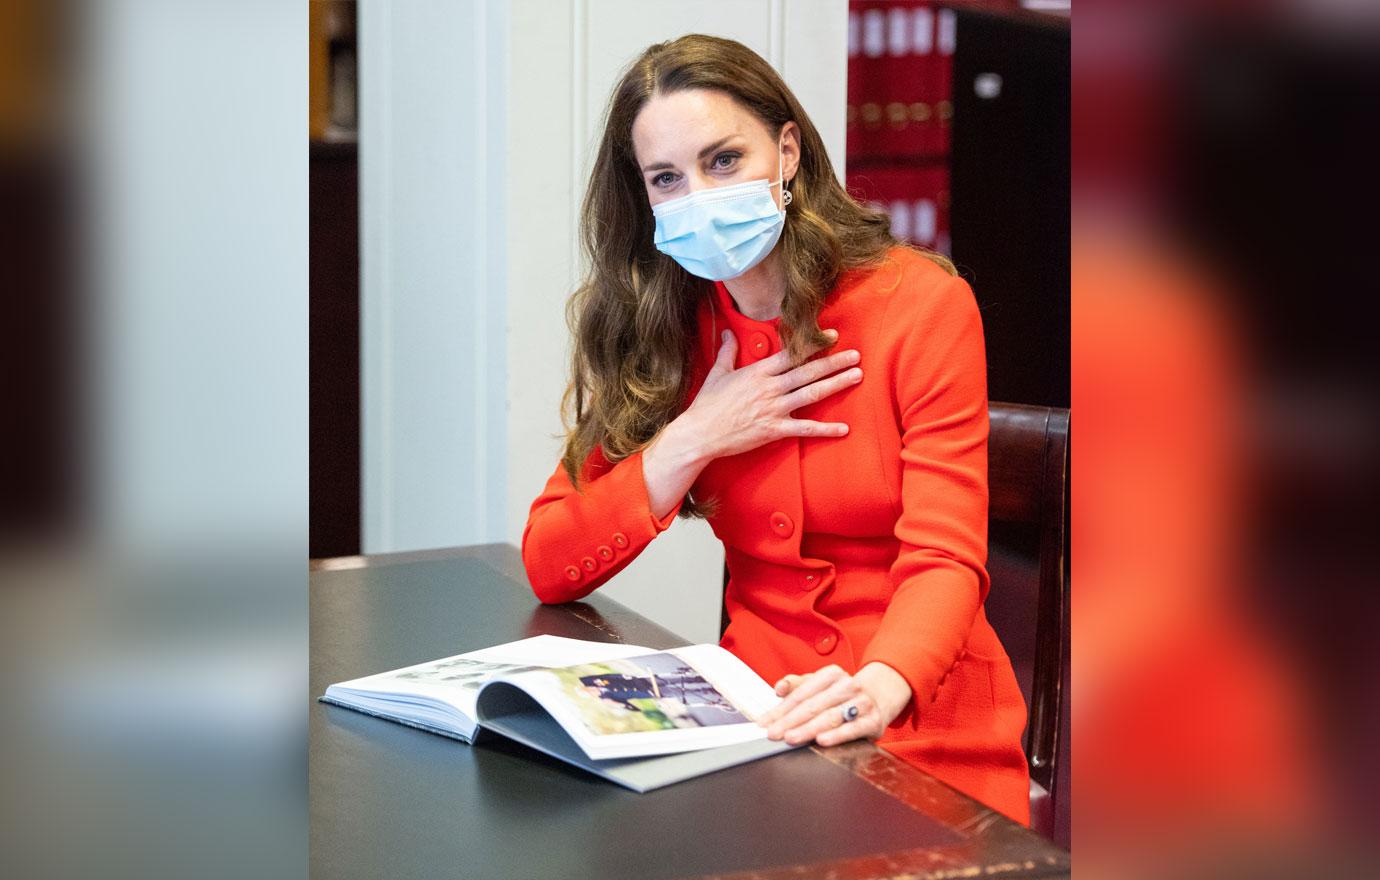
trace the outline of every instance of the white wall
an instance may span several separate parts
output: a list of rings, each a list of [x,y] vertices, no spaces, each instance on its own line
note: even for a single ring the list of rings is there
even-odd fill
[[[693,31],[736,38],[758,51],[783,73],[821,131],[840,176],[844,165],[847,0],[570,0],[496,0],[487,5],[361,2],[361,199],[364,265],[365,549],[371,551],[495,540],[519,543],[529,507],[560,459],[559,400],[567,378],[570,341],[563,306],[579,279],[577,212],[606,102],[619,71],[649,44]],[[679,520],[601,591],[692,641],[717,641],[723,549],[704,522]],[[461,363],[441,339],[472,339],[482,325],[502,338],[489,341],[484,363]],[[445,156],[457,175],[420,175],[414,162]],[[486,494],[482,512],[442,494],[472,487]],[[382,53],[378,32],[391,25],[392,55]],[[475,165],[478,139],[488,143],[487,165]],[[501,119],[501,145],[481,127]],[[483,258],[486,285],[470,284]],[[489,291],[487,305],[469,302],[477,290]],[[455,109],[445,120],[434,120],[438,105]],[[471,331],[463,323],[470,314],[483,316]],[[496,313],[506,314],[506,326],[496,332]],[[456,253],[437,252],[441,242],[451,242]],[[405,49],[398,20],[408,19]],[[488,406],[466,394],[489,394]],[[452,218],[444,234],[434,228]]]
[[[505,410],[505,217],[504,182],[506,5],[501,3],[367,0],[359,4],[362,495],[364,552],[383,552],[504,540]]]

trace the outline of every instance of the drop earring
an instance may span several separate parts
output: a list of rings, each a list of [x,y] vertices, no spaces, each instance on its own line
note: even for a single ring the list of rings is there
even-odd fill
[[[778,177],[777,181],[781,187],[783,213],[793,200],[793,196],[787,187],[787,182],[784,177],[783,168],[783,158],[779,145],[778,148]]]

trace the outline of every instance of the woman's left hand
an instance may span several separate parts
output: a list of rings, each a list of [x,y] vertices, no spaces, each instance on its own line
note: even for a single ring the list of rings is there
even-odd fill
[[[911,699],[911,689],[902,676],[886,664],[875,662],[866,665],[855,675],[850,676],[835,664],[806,675],[788,675],[776,684],[776,693],[786,699],[758,719],[759,724],[768,728],[768,739],[784,739],[789,744],[794,745],[814,740],[821,746],[829,746],[864,737],[878,739]],[[850,705],[857,707],[857,716],[850,721],[844,721],[843,709]]]

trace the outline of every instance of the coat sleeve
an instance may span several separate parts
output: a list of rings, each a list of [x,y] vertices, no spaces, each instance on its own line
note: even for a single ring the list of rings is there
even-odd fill
[[[864,650],[860,665],[879,660],[906,678],[914,699],[903,715],[932,703],[940,683],[959,658],[991,582],[986,569],[988,498],[987,468],[988,410],[984,340],[979,312],[971,288],[960,277],[952,277],[917,295],[898,290],[889,300],[885,326],[903,328],[891,376],[902,437],[901,513],[893,531],[902,546],[889,572],[894,591],[877,633]]]
[[[528,579],[538,599],[545,604],[579,600],[599,587],[629,564],[653,538],[669,527],[683,505],[683,498],[660,520],[652,515],[640,450],[616,463],[609,463],[597,446],[585,462],[578,492],[560,463],[531,507],[522,538],[521,552]]]

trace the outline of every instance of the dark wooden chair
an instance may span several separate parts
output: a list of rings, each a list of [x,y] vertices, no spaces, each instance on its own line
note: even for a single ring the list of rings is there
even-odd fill
[[[1069,586],[1066,561],[1069,482],[1069,410],[994,402],[989,405],[989,518],[991,535],[988,568],[993,584],[985,610],[1011,658],[1030,710],[1025,745],[1031,776],[1032,827],[1067,846],[1069,842],[1069,771],[1068,748],[1070,644],[1069,631]],[[721,610],[721,634],[727,627],[726,609]],[[727,588],[728,572],[725,565],[723,584]]]
[[[985,610],[1011,658],[1029,708],[1025,746],[1031,777],[1031,827],[1052,838],[1069,844],[1069,800],[1068,721],[1070,656],[1068,554],[1069,454],[1069,413],[1067,409],[991,402],[989,449],[989,573],[993,582]]]

